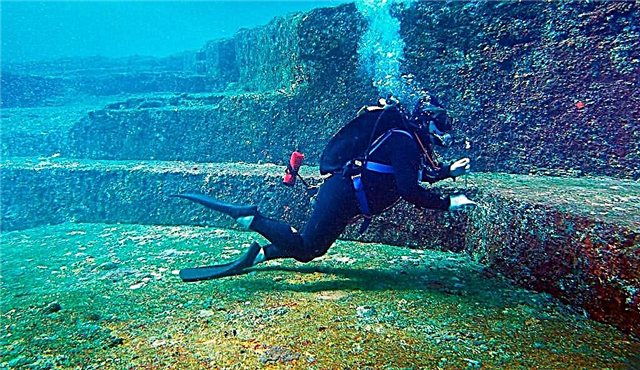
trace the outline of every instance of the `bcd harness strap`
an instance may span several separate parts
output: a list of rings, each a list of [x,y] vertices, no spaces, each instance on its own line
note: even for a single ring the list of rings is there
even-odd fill
[[[349,162],[345,165],[344,174],[349,174],[354,188],[356,198],[359,204],[360,210],[364,218],[358,233],[364,233],[370,224],[373,216],[370,211],[361,176],[363,170],[365,169],[373,172],[389,174],[395,173],[392,166],[366,160],[364,162],[357,159]],[[413,139],[413,135],[407,131],[403,130],[392,129],[382,135],[372,143],[372,147],[368,152],[366,158],[380,147],[385,140],[395,133],[401,133]]]

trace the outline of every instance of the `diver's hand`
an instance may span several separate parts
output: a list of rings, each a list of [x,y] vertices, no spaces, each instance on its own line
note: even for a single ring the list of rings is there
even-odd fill
[[[470,159],[468,158],[463,158],[451,164],[449,168],[451,177],[457,177],[465,175],[469,173],[470,171]]]
[[[466,197],[466,195],[462,194],[459,194],[455,195],[449,196],[450,202],[449,210],[452,211],[460,210],[468,208],[474,208],[478,205],[476,203]]]

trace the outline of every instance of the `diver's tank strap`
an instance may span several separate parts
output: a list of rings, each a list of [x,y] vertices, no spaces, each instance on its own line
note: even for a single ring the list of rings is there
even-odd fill
[[[392,134],[396,133],[400,133],[405,135],[414,140],[414,138],[412,134],[405,130],[393,129],[391,129],[376,139],[372,144],[372,148],[369,150],[368,154],[370,155],[380,147],[385,140],[389,138]]]
[[[386,132],[375,140],[372,145],[372,148],[369,150],[368,155],[373,154],[392,134],[397,133],[403,134],[407,136],[413,140],[414,138],[412,134],[405,130],[393,129]],[[394,173],[392,166],[370,161],[366,161],[364,164],[364,168],[373,172],[386,173]]]

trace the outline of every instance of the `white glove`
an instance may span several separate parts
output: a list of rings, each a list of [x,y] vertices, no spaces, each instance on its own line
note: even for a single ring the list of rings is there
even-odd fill
[[[477,206],[477,204],[466,197],[467,196],[463,194],[459,194],[457,195],[453,195],[449,197],[450,199],[450,204],[449,209],[450,211],[461,210],[467,208],[473,208]]]
[[[468,158],[463,158],[451,164],[449,168],[451,177],[457,177],[465,175],[469,173],[470,171],[470,159]]]

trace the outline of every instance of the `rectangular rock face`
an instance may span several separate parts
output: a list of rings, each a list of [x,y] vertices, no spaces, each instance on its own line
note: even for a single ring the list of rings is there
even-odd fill
[[[494,189],[484,194],[484,203],[489,206],[470,214],[470,231],[466,236],[466,249],[479,256],[491,267],[509,277],[521,285],[535,290],[549,292],[567,302],[585,309],[593,319],[610,323],[637,336],[640,334],[640,235],[637,184],[634,199],[608,215],[594,207],[585,207],[586,212],[577,212],[566,206],[537,202],[530,199],[520,199],[502,193],[509,187]],[[616,216],[627,217],[629,222],[611,222]],[[617,202],[606,202],[609,195],[600,198],[615,209]],[[590,198],[584,196],[577,201],[588,203]],[[533,183],[529,190],[535,192],[537,184]],[[559,186],[558,190],[561,194],[565,189]]]
[[[308,200],[301,189],[294,192],[280,184],[282,168],[272,165],[250,165],[246,164],[177,162],[101,161],[57,159],[13,158],[2,163],[1,179],[3,188],[2,195],[2,230],[24,229],[44,224],[52,224],[69,221],[88,222],[162,224],[197,224],[230,227],[235,225],[225,217],[184,200],[170,197],[170,195],[183,192],[202,192],[235,203],[252,203],[260,205],[264,214],[276,218],[283,218],[288,221],[305,219]]]
[[[406,246],[466,252],[490,266],[488,272],[497,271],[527,287],[548,292],[588,311],[593,318],[612,324],[637,336],[640,322],[640,185],[635,182],[597,178],[573,179],[497,174],[475,174],[465,180],[442,182],[438,190],[447,193],[464,189],[480,206],[471,212],[442,212],[416,209],[402,202],[395,208],[376,218],[365,235],[357,235],[358,224],[350,226],[344,234],[344,238]],[[282,168],[274,165],[230,164],[205,164],[190,162],[162,162],[11,159],[2,163],[2,230],[15,230],[44,224],[71,221],[86,222],[172,224],[200,224],[234,227],[232,221],[203,207],[168,195],[186,191],[202,192],[232,203],[258,205],[263,215],[286,221],[300,230],[310,213],[309,198],[302,187],[288,188],[281,184]],[[303,175],[318,184],[317,169],[307,168]]]

